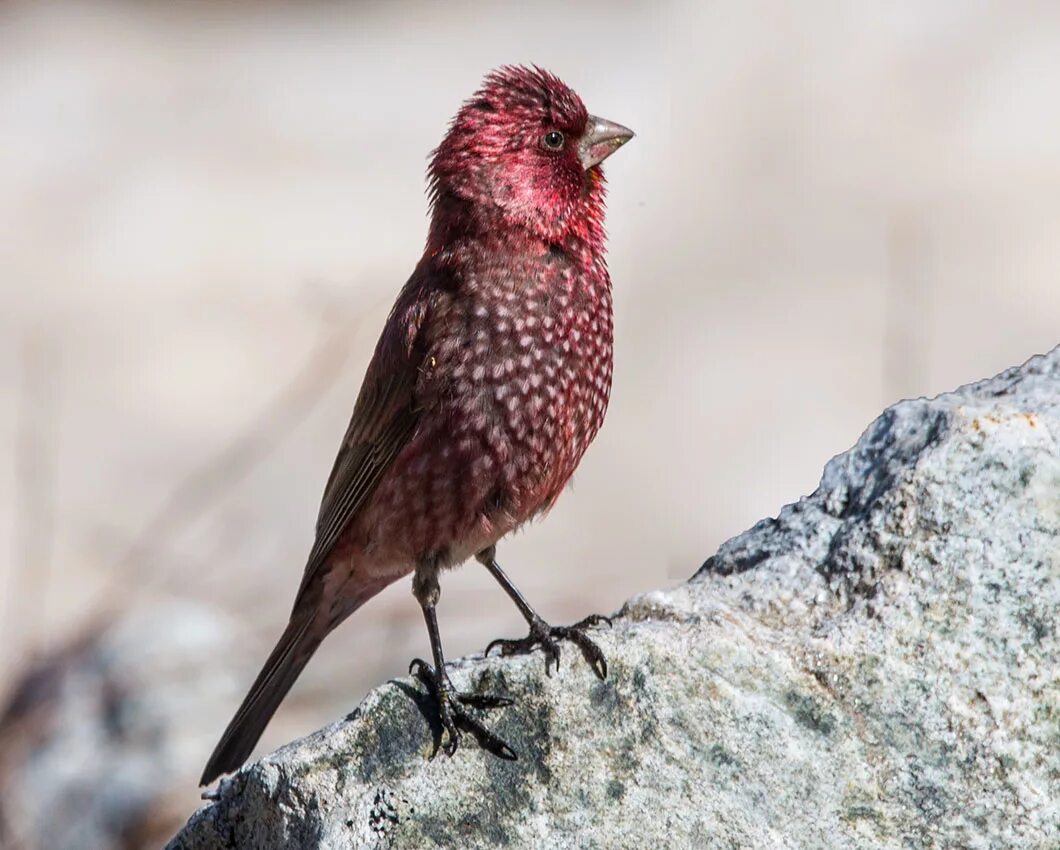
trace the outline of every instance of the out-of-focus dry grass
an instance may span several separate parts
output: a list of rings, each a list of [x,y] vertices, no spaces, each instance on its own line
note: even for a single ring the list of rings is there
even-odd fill
[[[9,4],[0,8],[0,443],[10,474],[0,478],[2,616],[2,684],[28,654],[52,648],[105,609],[160,605],[175,595],[219,607],[245,626],[244,641],[262,658],[283,624],[309,543],[317,501],[379,326],[420,250],[426,227],[423,167],[448,118],[488,68],[507,62],[536,61],[565,77],[597,112],[635,127],[638,138],[609,164],[611,256],[617,311],[616,385],[608,423],[552,517],[502,546],[502,561],[540,610],[560,621],[617,607],[630,594],[686,578],[720,541],[814,486],[822,464],[897,397],[938,392],[1013,364],[1060,341],[1060,111],[1060,7],[1047,3],[635,3],[435,4]],[[403,583],[384,593],[327,642],[291,700],[305,731],[352,706],[368,685],[398,673],[426,645],[418,611]],[[444,581],[441,622],[453,656],[522,629],[517,615],[481,569],[471,566]],[[160,530],[147,549],[129,550],[154,521]],[[281,717],[266,747],[292,733]]]

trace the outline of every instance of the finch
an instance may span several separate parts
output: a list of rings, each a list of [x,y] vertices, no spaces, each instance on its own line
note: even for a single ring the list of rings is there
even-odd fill
[[[424,614],[434,663],[416,659],[411,667],[435,699],[448,754],[455,752],[462,731],[470,731],[486,748],[507,759],[516,754],[467,710],[509,705],[505,698],[458,693],[447,676],[436,616],[440,573],[475,556],[498,581],[530,625],[526,639],[493,641],[504,655],[542,648],[546,665],[558,662],[561,639],[575,643],[601,678],[606,677],[606,658],[585,631],[606,619],[595,615],[569,627],[550,627],[526,601],[497,564],[497,541],[553,506],[603,422],[612,383],[612,289],[606,262],[602,161],[634,136],[628,128],[589,114],[580,97],[557,77],[539,68],[519,66],[494,70],[458,112],[429,164],[430,225],[424,254],[397,298],[379,338],[322,498],[314,540],[286,629],[207,762],[201,785],[244,764],[281,701],[326,635],[383,588],[411,573],[413,593]]]

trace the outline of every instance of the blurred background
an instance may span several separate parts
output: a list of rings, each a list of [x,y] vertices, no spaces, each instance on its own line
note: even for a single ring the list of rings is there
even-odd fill
[[[0,7],[0,571],[0,846],[19,848],[157,847],[199,804],[196,781],[205,758],[284,624],[311,539],[319,497],[385,312],[420,254],[426,230],[425,162],[452,114],[494,65],[534,61],[564,77],[596,112],[635,128],[638,138],[608,163],[610,255],[616,302],[616,380],[608,423],[551,518],[503,545],[500,560],[539,610],[558,623],[617,608],[629,595],[685,580],[722,541],[815,487],[823,463],[849,446],[885,405],[985,377],[1060,343],[1060,5],[1050,2],[638,2],[435,3],[423,2],[3,3]],[[259,753],[350,712],[369,687],[403,673],[410,657],[428,652],[420,614],[404,581],[382,594],[328,639],[269,729]],[[516,611],[480,567],[470,565],[444,578],[440,620],[451,657],[526,631]]]

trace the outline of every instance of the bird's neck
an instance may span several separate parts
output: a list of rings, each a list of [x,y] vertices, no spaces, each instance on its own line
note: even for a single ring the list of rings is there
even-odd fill
[[[461,245],[489,245],[512,254],[543,254],[557,249],[569,257],[587,272],[606,275],[603,189],[602,177],[591,175],[589,188],[581,206],[558,226],[543,228],[524,223],[514,223],[506,215],[504,210],[495,205],[471,201],[452,192],[440,191],[434,199],[425,256],[442,256]]]

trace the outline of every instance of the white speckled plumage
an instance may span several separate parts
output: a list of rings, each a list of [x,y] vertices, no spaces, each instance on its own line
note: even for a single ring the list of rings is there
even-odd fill
[[[431,163],[432,222],[424,255],[399,295],[380,337],[322,500],[316,535],[287,629],[208,763],[203,782],[243,762],[276,707],[322,639],[381,588],[417,569],[414,590],[431,624],[439,569],[457,565],[553,505],[604,421],[612,379],[612,297],[605,256],[603,153],[592,148],[600,120],[591,117],[576,94],[555,77],[537,69],[505,68],[488,77],[482,89],[462,107]],[[626,129],[609,124],[611,149],[630,137]],[[441,658],[435,625],[432,640],[436,663]],[[569,144],[545,144],[554,135]]]

